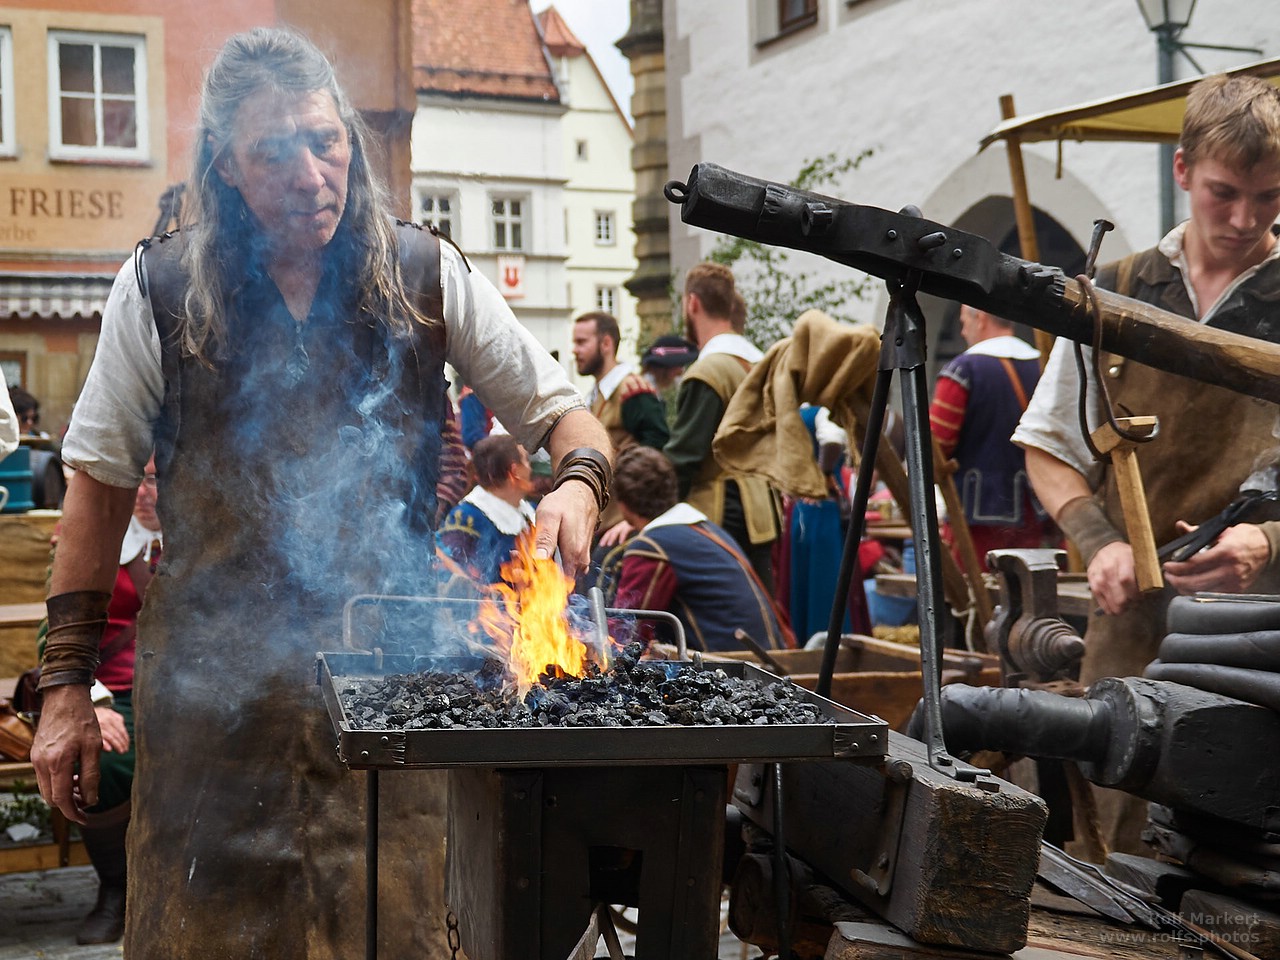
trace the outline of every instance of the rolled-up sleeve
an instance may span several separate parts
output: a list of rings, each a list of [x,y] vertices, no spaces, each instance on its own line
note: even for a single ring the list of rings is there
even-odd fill
[[[5,458],[15,450],[18,444],[19,430],[16,416],[2,370],[0,370],[0,459]]]
[[[541,447],[558,420],[570,410],[586,408],[585,402],[558,363],[518,320],[495,287],[477,271],[468,271],[455,250],[447,244],[441,244],[441,272],[444,297],[447,360],[508,431],[530,452]]]
[[[1082,434],[1078,411],[1080,384],[1072,342],[1060,337],[1055,344],[1040,380],[1011,438],[1014,443],[1022,447],[1039,449],[1068,464],[1087,478],[1092,478],[1098,467]],[[1086,404],[1091,426],[1096,427],[1102,421],[1102,412],[1095,385],[1089,380],[1087,385]],[[1091,348],[1082,346],[1086,367],[1091,365]]]
[[[88,377],[73,410],[70,425],[62,447],[62,457],[66,463],[105,484],[117,487],[135,487],[140,483],[154,444],[154,427],[159,418],[164,389],[159,340],[148,299],[142,295],[137,283],[133,260],[127,261],[118,273],[103,312],[102,328]]]

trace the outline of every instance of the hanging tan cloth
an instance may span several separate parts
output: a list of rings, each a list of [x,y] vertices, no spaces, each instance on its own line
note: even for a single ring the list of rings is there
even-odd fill
[[[880,333],[871,325],[838,323],[819,310],[808,310],[798,318],[792,336],[776,343],[744,379],[730,402],[713,443],[714,456],[728,470],[766,478],[775,487],[793,496],[820,499],[828,495],[826,480],[814,456],[811,437],[798,411],[803,402],[828,408],[834,421],[852,435],[859,424],[854,411],[869,404],[876,376],[880,346]]]

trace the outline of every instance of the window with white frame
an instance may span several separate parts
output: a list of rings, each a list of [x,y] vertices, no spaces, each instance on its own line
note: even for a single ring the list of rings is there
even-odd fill
[[[617,294],[617,287],[611,286],[597,285],[595,289],[597,310],[611,315],[615,315],[615,309],[618,297]]]
[[[819,16],[817,0],[754,0],[753,33],[757,47],[763,47],[783,37],[789,36],[817,24]]]
[[[615,241],[615,215],[613,211],[596,211],[595,212],[595,245],[613,245]]]
[[[0,25],[0,156],[12,156],[16,151],[14,124],[14,81],[12,51],[12,33],[10,27]]]
[[[778,0],[778,22],[779,30],[783,31],[809,25],[817,19],[817,0]]]
[[[451,192],[428,189],[420,193],[419,209],[422,222],[434,226],[442,236],[457,240],[455,232],[458,212],[457,195]]]
[[[491,214],[493,245],[494,250],[521,251],[525,250],[524,226],[525,202],[522,198],[494,196],[492,199]]]
[[[56,159],[147,160],[146,50],[144,37],[98,33],[49,31],[50,155]]]

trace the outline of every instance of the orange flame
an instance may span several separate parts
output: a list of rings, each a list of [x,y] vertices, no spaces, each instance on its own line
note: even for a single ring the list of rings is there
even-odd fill
[[[574,583],[552,558],[539,558],[534,555],[534,530],[530,529],[519,538],[510,560],[502,564],[501,572],[505,581],[490,586],[490,596],[482,601],[472,631],[486,633],[506,659],[509,673],[514,677],[521,695],[538,682],[540,674],[582,676],[593,657],[592,651],[571,633],[565,614]]]

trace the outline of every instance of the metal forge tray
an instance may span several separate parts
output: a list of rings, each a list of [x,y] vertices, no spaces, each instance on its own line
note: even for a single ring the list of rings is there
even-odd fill
[[[534,727],[530,728],[374,730],[356,727],[345,713],[339,697],[340,681],[414,672],[415,657],[383,655],[378,668],[373,654],[333,652],[317,656],[317,678],[338,738],[338,757],[354,769],[416,769],[462,767],[504,767],[721,764],[754,762],[858,759],[871,763],[882,761],[889,738],[886,721],[862,714],[808,691],[802,696],[833,723],[721,726],[609,727]],[[716,663],[706,665],[737,678],[780,683],[780,678],[748,663]],[[479,665],[474,659],[437,660],[432,666],[441,671],[469,672]]]

